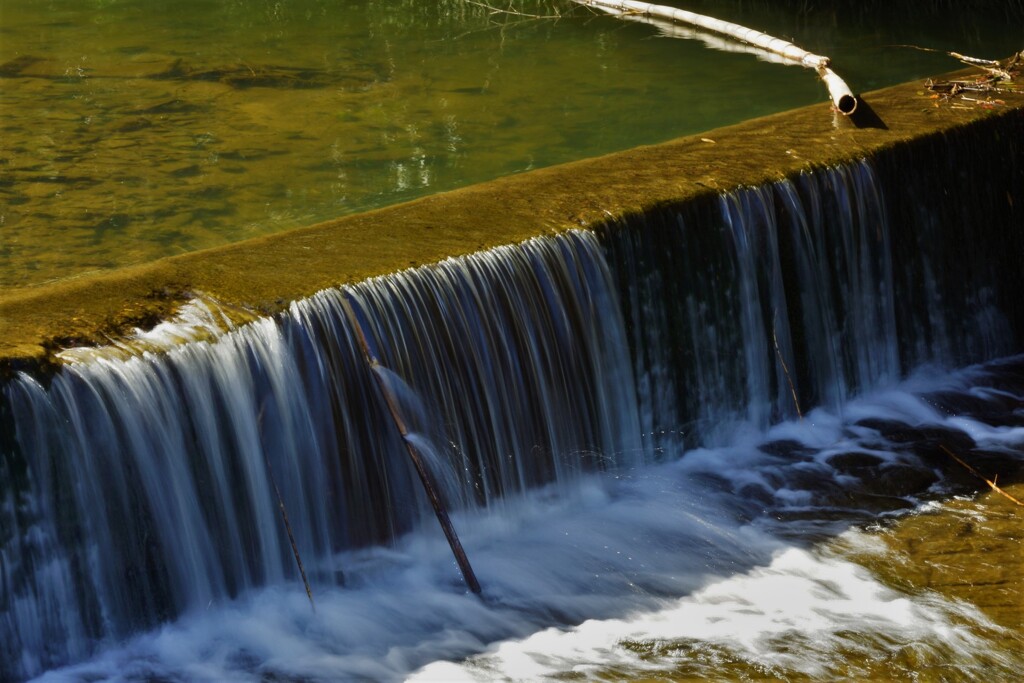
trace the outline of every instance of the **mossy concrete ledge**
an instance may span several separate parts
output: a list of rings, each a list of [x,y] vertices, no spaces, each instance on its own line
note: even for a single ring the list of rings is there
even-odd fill
[[[686,202],[701,195],[758,185],[824,166],[874,155],[888,148],[1004,117],[1024,117],[1024,93],[1007,93],[997,105],[932,100],[920,81],[865,94],[859,122],[837,116],[823,103],[672,141],[513,176],[358,215],[340,218],[304,228],[97,275],[0,293],[0,376],[17,369],[40,370],[53,365],[55,351],[74,345],[102,344],[136,327],[147,327],[167,315],[196,292],[246,310],[273,313],[322,289],[568,229],[588,226]]]

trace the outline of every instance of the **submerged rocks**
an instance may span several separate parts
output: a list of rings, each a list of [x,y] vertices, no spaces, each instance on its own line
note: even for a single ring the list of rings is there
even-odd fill
[[[955,450],[963,451],[973,449],[976,445],[973,439],[963,431],[931,424],[923,426],[915,426],[895,420],[889,420],[878,418],[866,418],[855,422],[856,426],[863,427],[874,430],[886,440],[898,448],[902,447],[919,448],[924,444],[937,445],[941,444]]]
[[[828,457],[826,461],[830,466],[841,473],[857,475],[873,468],[876,468],[884,462],[881,457],[869,453],[853,451],[833,455]]]

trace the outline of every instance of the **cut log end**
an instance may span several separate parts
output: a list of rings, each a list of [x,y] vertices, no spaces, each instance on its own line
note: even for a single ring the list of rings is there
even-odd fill
[[[843,94],[838,100],[834,102],[836,109],[842,114],[847,116],[851,115],[856,111],[857,105],[857,98],[851,94]]]
[[[818,70],[819,75],[829,92],[830,98],[836,110],[846,116],[852,115],[857,110],[857,98],[844,80],[828,67],[825,67]]]

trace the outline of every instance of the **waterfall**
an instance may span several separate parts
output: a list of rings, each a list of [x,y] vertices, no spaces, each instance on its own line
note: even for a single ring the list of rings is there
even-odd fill
[[[45,384],[23,374],[3,389],[15,442],[5,449],[4,524],[2,657],[21,675],[85,655],[95,642],[119,637],[256,586],[296,579],[296,571],[273,491],[277,485],[314,584],[339,582],[344,568],[334,565],[334,553],[344,548],[386,541],[416,525],[427,505],[339,303],[344,292],[331,290],[294,304],[285,315],[249,324],[216,340],[184,343],[166,352],[71,363]],[[637,465],[643,461],[625,340],[609,273],[593,234],[573,233],[372,280],[348,290],[393,391],[400,399],[404,417],[449,506],[486,505],[501,497],[552,481],[567,483],[584,471]]]
[[[381,373],[450,508],[471,513],[545,485],[567,490],[589,472],[628,473],[693,446],[720,443],[739,428],[761,430],[820,405],[839,411],[850,397],[896,381],[923,361],[957,365],[1014,350],[1014,323],[1006,314],[997,271],[981,266],[986,250],[964,255],[962,277],[945,278],[936,254],[904,245],[916,227],[893,223],[892,187],[871,162],[863,161],[661,210],[591,231],[575,231],[379,278],[296,302],[283,314],[162,351],[76,356],[50,378],[17,375],[2,388],[0,455],[0,676],[20,678],[87,657],[104,645],[255,588],[298,580],[274,490],[278,488],[314,589],[344,583],[340,551],[390,542],[430,520],[429,508],[371,373]],[[348,296],[380,367],[369,367],[340,304]]]
[[[863,161],[761,186],[698,199],[681,208],[651,212],[605,227],[602,234],[618,284],[631,347],[643,430],[658,451],[726,441],[740,423],[760,429],[819,405],[840,410],[846,398],[893,382],[924,362],[953,367],[1015,352],[1016,333],[1007,312],[1012,306],[996,302],[1010,268],[996,266],[1000,240],[980,246],[997,224],[971,228],[975,253],[960,255],[961,275],[941,272],[947,231],[969,227],[933,219],[898,224],[900,240],[894,239],[890,203],[883,188],[897,186],[880,178],[872,163]],[[998,207],[974,218],[975,224],[1003,214]],[[918,200],[898,196],[899,207]],[[930,187],[911,197],[930,197]]]
[[[894,315],[894,296],[889,230],[877,182],[869,163],[860,163],[715,197],[675,211],[644,216],[640,228],[612,226],[608,236],[625,299],[643,410],[648,434],[674,425],[674,439],[693,446],[716,434],[730,433],[737,422],[763,427],[817,405],[839,406],[848,395],[896,379],[900,373]]]

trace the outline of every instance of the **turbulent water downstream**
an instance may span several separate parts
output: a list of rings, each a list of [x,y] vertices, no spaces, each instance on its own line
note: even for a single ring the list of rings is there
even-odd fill
[[[927,510],[928,501],[974,490],[944,448],[1007,476],[1019,472],[1024,444],[1024,361],[1014,357],[1019,310],[1008,310],[991,247],[959,252],[957,278],[944,273],[945,251],[925,239],[942,221],[907,228],[906,202],[889,202],[891,169],[860,162],[616,225],[533,241],[321,293],[278,316],[228,330],[213,304],[195,303],[191,322],[161,327],[118,349],[69,351],[63,370],[43,380],[20,374],[3,387],[0,673],[9,678],[151,680],[522,679],[577,675],[616,679],[650,675],[752,677],[907,675],[916,670],[1009,677],[1023,665],[1018,637],[965,603],[887,583],[864,568],[863,556],[884,555],[878,534],[888,521]],[[424,456],[484,589],[480,598],[466,591],[378,389],[378,379],[396,401],[413,445]],[[348,300],[380,366],[368,366],[342,301]],[[315,612],[299,579],[282,507],[310,580]],[[983,201],[991,228],[1007,210]]]

